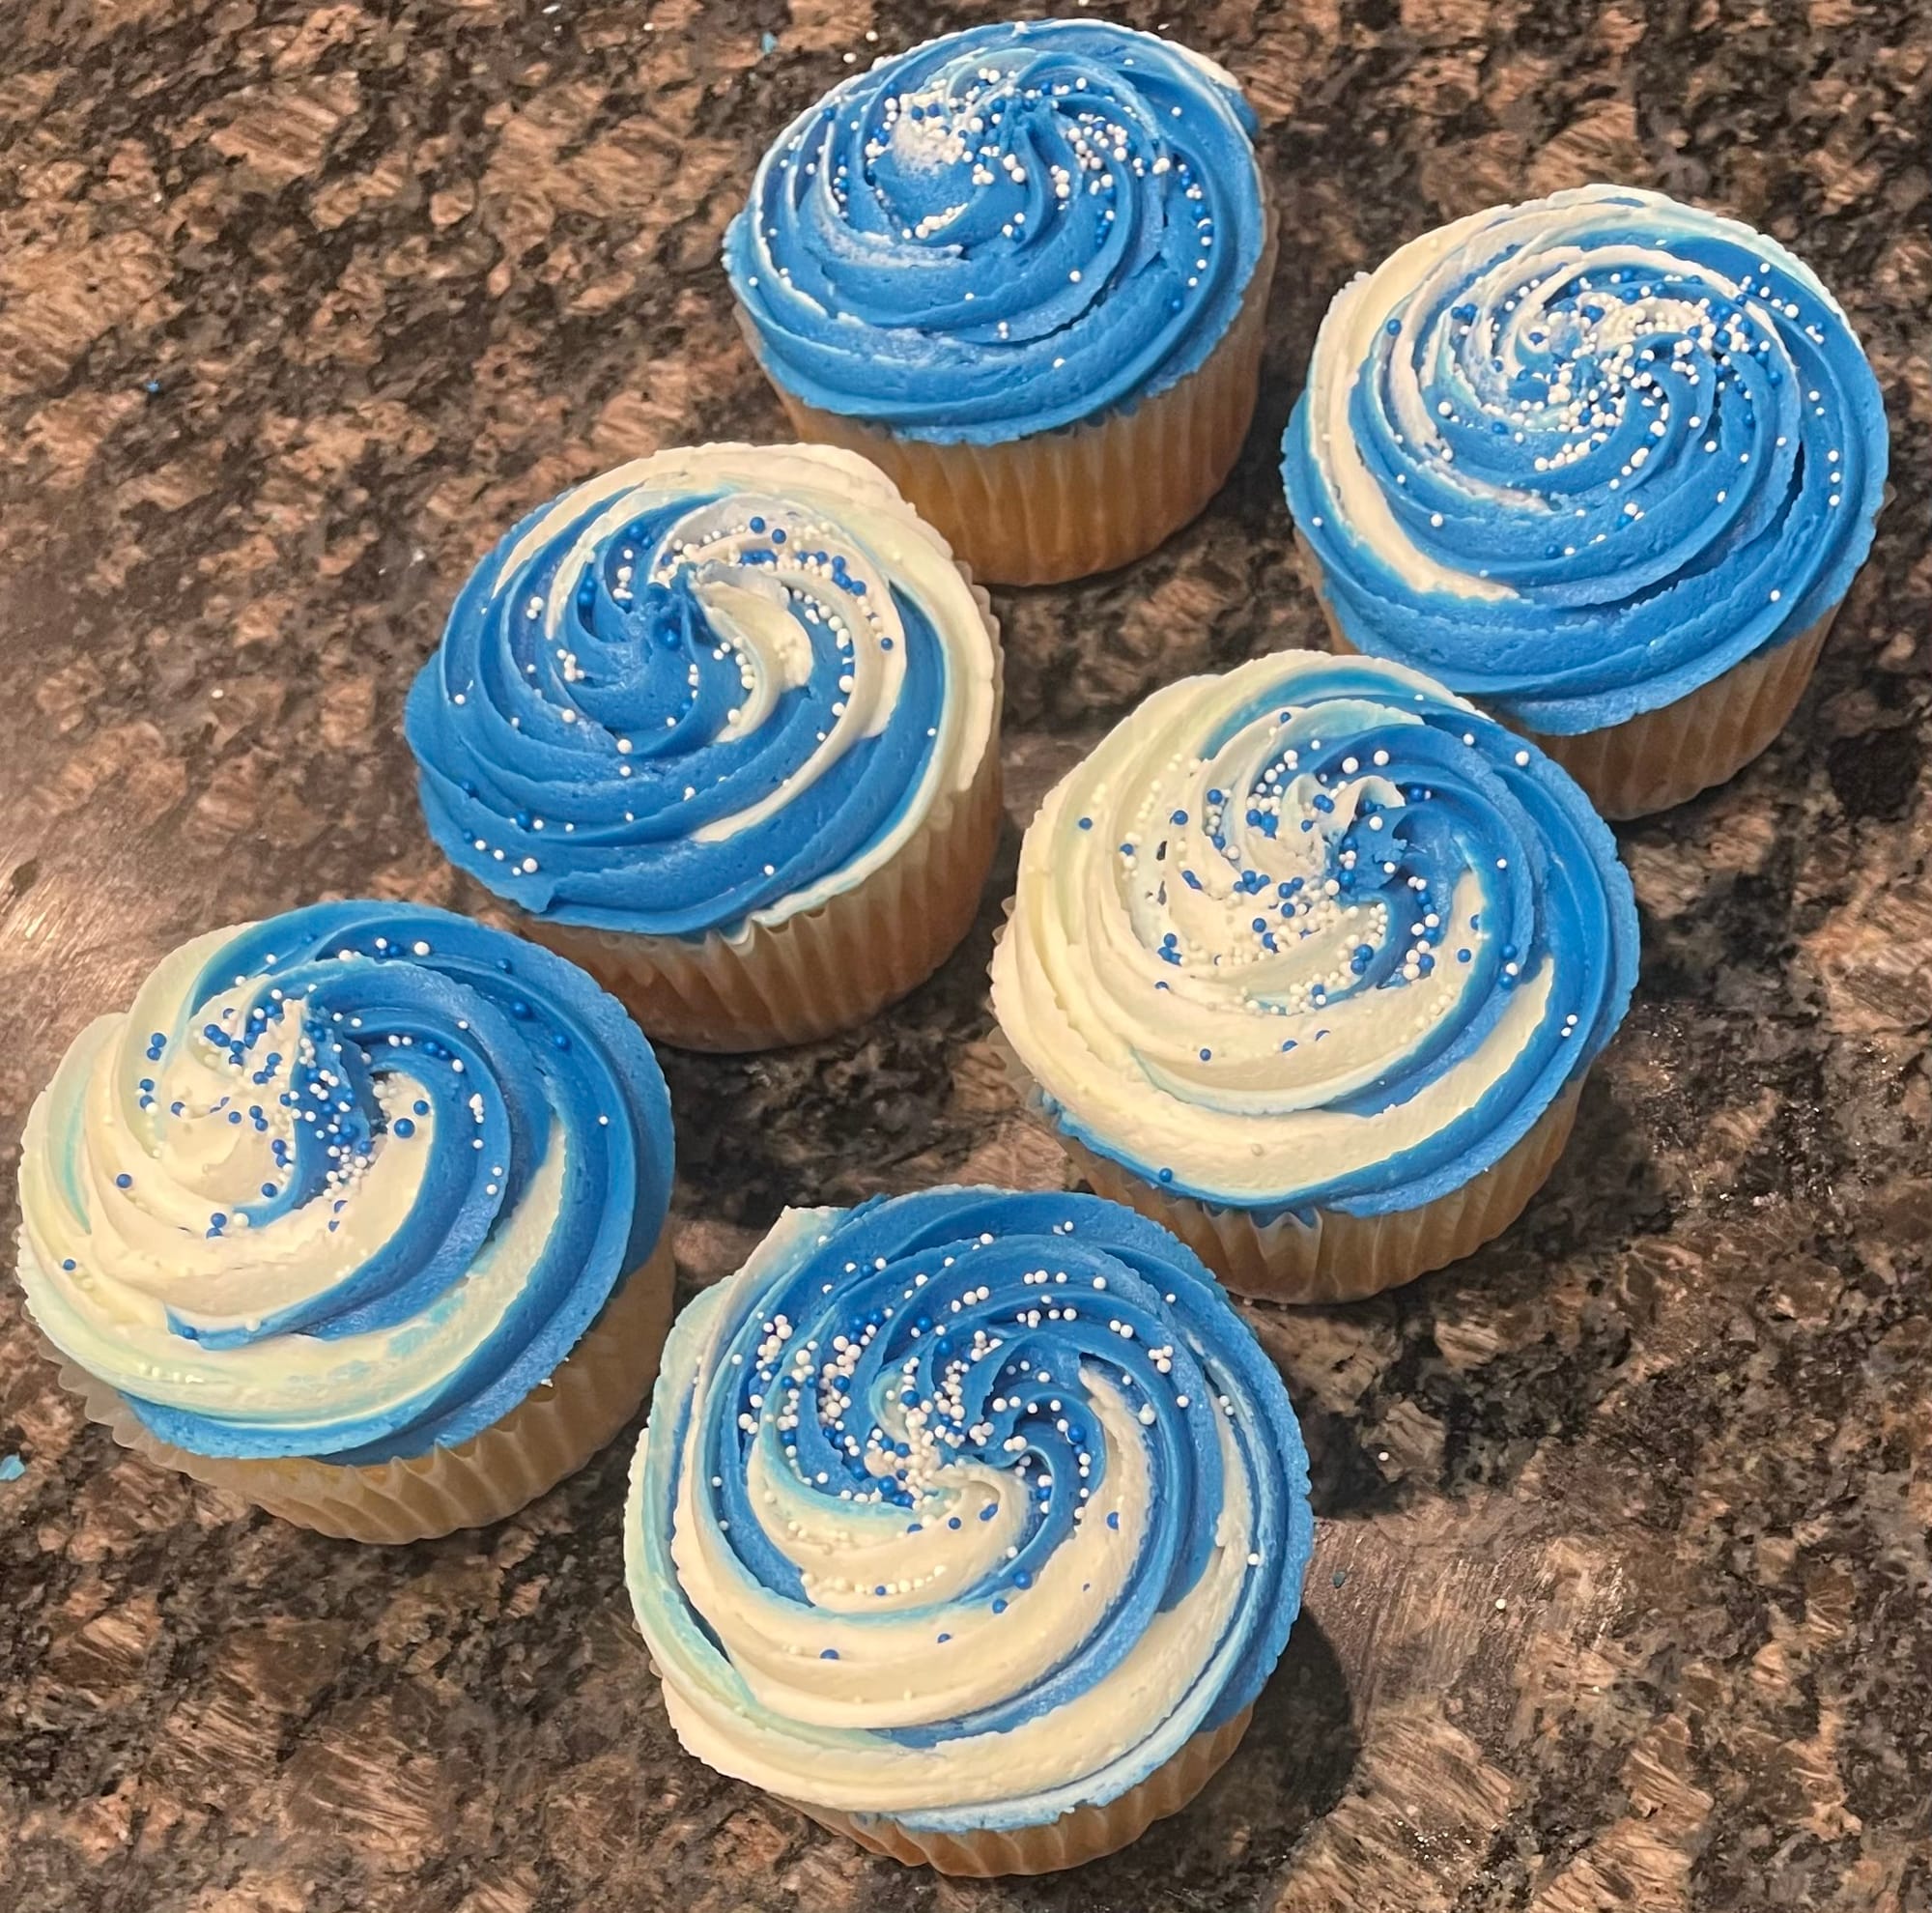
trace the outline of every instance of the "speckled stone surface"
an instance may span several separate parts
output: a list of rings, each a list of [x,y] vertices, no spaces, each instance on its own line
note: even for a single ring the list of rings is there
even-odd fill
[[[1012,817],[1102,726],[1161,681],[1320,634],[1293,559],[1272,451],[1327,294],[1418,228],[1493,201],[1609,175],[1715,203],[1796,245],[1840,292],[1879,366],[1893,424],[1896,499],[1790,733],[1730,788],[1622,834],[1648,946],[1634,1010],[1585,1096],[1576,1144],[1522,1223],[1477,1258],[1391,1299],[1329,1314],[1252,1314],[1306,1414],[1322,1530],[1305,1617],[1242,1752],[1194,1807],[1122,1856],[1057,1883],[949,1884],[869,1858],[678,1752],[623,1604],[616,1523],[627,1443],[501,1529],[389,1553],[308,1537],[123,1455],[56,1390],[11,1293],[0,1303],[0,1906],[37,1913],[535,1913],[535,1909],[1925,1909],[1932,1899],[1932,1296],[1927,1284],[1932,815],[1925,773],[1932,473],[1932,17],[1910,0],[1233,0],[1104,11],[1179,32],[1236,70],[1258,107],[1285,221],[1262,415],[1236,477],[1204,520],[1124,576],[998,599],[1009,639]],[[277,0],[13,0],[0,40],[0,1099],[7,1144],[64,1043],[187,932],[326,895],[369,890],[475,907],[422,833],[398,728],[404,690],[463,574],[510,516],[570,480],[662,443],[780,432],[728,312],[717,246],[763,142],[851,61],[998,10],[824,0],[431,0],[384,7]],[[973,938],[936,981],[866,1031],[800,1053],[727,1062],[667,1056],[680,1115],[679,1248],[691,1284],[720,1275],[781,1207],[965,1176],[1057,1185],[1061,1159],[1021,1119],[989,1050],[983,971],[1016,843],[1010,831]]]

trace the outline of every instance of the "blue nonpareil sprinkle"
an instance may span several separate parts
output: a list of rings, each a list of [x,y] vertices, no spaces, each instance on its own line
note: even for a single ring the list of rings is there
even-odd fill
[[[11,1452],[0,1457],[0,1482],[12,1482],[20,1479],[26,1471],[24,1463],[18,1454]]]

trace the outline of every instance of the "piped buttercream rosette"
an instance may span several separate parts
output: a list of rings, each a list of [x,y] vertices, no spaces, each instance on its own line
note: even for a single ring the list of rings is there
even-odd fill
[[[1414,240],[1338,294],[1323,323],[1284,446],[1288,499],[1342,633],[1355,648],[1411,664],[1535,732],[1564,736],[1600,729],[1665,705],[1811,629],[1840,601],[1868,548],[1887,472],[1887,432],[1878,383],[1843,311],[1814,273],[1780,243],[1734,220],[1636,188],[1597,185],[1472,214]]]
[[[22,1146],[20,1277],[35,1322],[71,1362],[118,1393],[155,1441],[198,1456],[249,1460],[306,1457],[357,1467],[455,1447],[503,1416],[550,1378],[593,1325],[620,1281],[658,1246],[668,1206],[672,1153],[668,1095],[651,1049],[615,1002],[553,954],[446,912],[389,902],[327,903],[191,940],[155,969],[128,1011],[99,1017],[77,1038],[29,1116]]]
[[[1199,1263],[1164,1230],[1094,1198],[952,1187],[838,1210],[788,1211],[738,1274],[698,1298],[675,1326],[633,1479],[626,1531],[630,1587],[680,1739],[710,1765],[795,1800],[935,1832],[1039,1827],[1081,1806],[1113,1802],[1250,1705],[1280,1651],[1296,1610],[1311,1538],[1302,1445],[1279,1378]]]
[[[1608,833],[1572,781],[1532,746],[1416,672],[1376,661],[1288,651],[1157,691],[1051,792],[1026,835],[1012,916],[993,960],[994,1007],[1004,1035],[1064,1135],[1163,1195],[1240,1210],[1263,1221],[1323,1211],[1376,1217],[1427,1205],[1501,1162],[1581,1074],[1621,1020],[1634,977],[1637,932],[1630,884]]]

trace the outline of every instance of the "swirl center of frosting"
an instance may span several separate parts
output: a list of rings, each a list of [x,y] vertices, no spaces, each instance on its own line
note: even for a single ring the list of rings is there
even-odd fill
[[[869,466],[819,448],[718,446],[660,455],[579,487],[519,525],[464,587],[438,653],[412,687],[406,719],[433,831],[451,859],[531,912],[566,922],[662,935],[726,933],[806,909],[882,864],[976,768],[991,737],[997,658],[988,623],[942,545]]]
[[[736,1277],[700,1297],[678,1322],[633,1477],[626,1553],[633,1593],[680,1738],[712,1764],[796,1798],[909,1817],[921,1824],[1032,1824],[1128,1788],[1199,1730],[1241,1711],[1274,1663],[1296,1604],[1311,1535],[1300,1441],[1278,1378],[1195,1258],[1158,1228],[1097,1199],[944,1189],[837,1211],[788,1212]]]
[[[1290,652],[1157,692],[1047,798],[1023,845],[1015,912],[994,957],[994,1003],[1002,1027],[1064,1124],[1084,1142],[1177,1192],[1261,1209],[1411,1207],[1495,1160],[1590,1060],[1621,1017],[1634,969],[1634,909],[1609,837],[1571,780],[1527,744],[1418,674],[1378,663]]]
[[[1053,429],[1165,387],[1198,366],[1229,327],[1262,254],[1264,209],[1249,137],[1254,121],[1228,74],[1167,42],[1100,23],[1049,20],[976,28],[918,48],[848,80],[782,134],[760,166],[749,206],[726,234],[726,265],[767,364],[787,389],[825,409],[882,421],[909,437],[987,442]]]

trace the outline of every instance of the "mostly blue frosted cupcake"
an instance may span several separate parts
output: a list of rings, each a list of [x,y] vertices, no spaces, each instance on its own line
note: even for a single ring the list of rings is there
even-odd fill
[[[1147,552],[1204,508],[1236,458],[1255,402],[1276,235],[1251,138],[1257,122],[1229,73],[1175,43],[1096,19],[988,23],[925,43],[847,79],[779,136],[759,166],[748,205],[728,229],[724,256],[747,336],[802,438],[851,446],[878,463],[980,577],[1012,584],[1062,580],[1110,568]]]
[[[407,702],[406,724],[430,830],[450,860],[526,914],[529,932],[594,973],[661,1041],[741,1051],[804,1041],[857,1024],[925,979],[971,927],[1000,827],[1000,645],[986,599],[882,474],[858,457],[830,447],[716,445],[663,451],[573,488],[516,526],[471,575]]]
[[[721,1772],[764,1788],[879,1853],[962,1874],[1036,1873],[1071,1866],[1129,1843],[1153,1819],[1182,1809],[1234,1751],[1295,1619],[1312,1541],[1306,1457],[1282,1381],[1197,1259],[1161,1228],[1098,1198],[952,1187],[837,1209],[787,1211],[737,1274],[696,1298],[675,1324],[632,1478],[625,1531],[627,1581],[673,1726],[687,1750]]]
[[[1284,447],[1289,500],[1340,642],[1421,668],[1536,737],[1612,817],[1649,814],[1724,781],[1763,750],[1789,718],[1870,541],[1888,469],[1887,428],[1878,384],[1842,310],[1811,271],[1776,242],[1735,221],[1635,188],[1593,186],[1471,215],[1412,242],[1338,294],[1324,321]]]
[[[1623,1018],[1636,969],[1637,930],[1631,886],[1609,834],[1573,780],[1530,744],[1417,672],[1378,660],[1291,650],[1157,691],[1050,793],[1024,838],[1014,909],[992,964],[994,1013],[1037,1104],[1094,1187],[1161,1220],[1240,1292],[1286,1301],[1350,1299],[1455,1261],[1509,1226],[1546,1177],[1567,1139],[1585,1071]]]
[[[63,1357],[62,1379],[124,1445],[321,1532],[370,1541],[407,1541],[501,1519],[577,1469],[629,1418],[649,1384],[669,1319],[673,1270],[666,1220],[672,1148],[668,1092],[649,1046],[618,1005],[554,955],[458,916],[407,904],[338,901],[196,937],[155,969],[128,1011],[100,1016],[76,1039],[28,1118],[22,1142],[18,1274],[32,1317]]]

